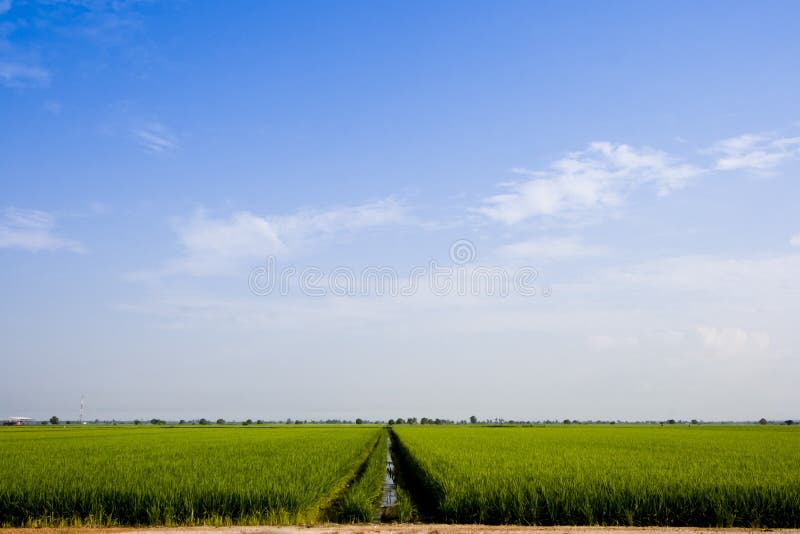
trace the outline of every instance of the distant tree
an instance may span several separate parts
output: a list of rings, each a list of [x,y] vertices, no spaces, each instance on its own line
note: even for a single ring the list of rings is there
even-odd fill
[[[765,418],[761,418],[758,422],[760,425],[764,425],[768,424],[768,422]]]
[[[208,425],[209,423],[208,419],[202,418],[197,422],[201,425]]]
[[[150,424],[155,425],[162,425],[166,424],[166,421],[160,419],[154,418],[150,420]]]
[[[568,419],[564,419],[563,422],[563,424],[567,425],[572,423],[572,421]]]
[[[50,424],[55,425],[59,424],[60,419],[56,416],[52,416],[49,420]]]
[[[264,421],[260,419],[259,418],[256,422],[257,425],[261,425],[264,424]]]
[[[387,423],[391,426],[395,424],[395,420],[393,419],[389,419]]]
[[[401,425],[406,423],[406,422],[403,418],[399,418],[396,420],[396,424]]]
[[[477,418],[475,415],[471,415],[469,419],[470,420],[470,424],[477,424]]]
[[[357,418],[355,422],[355,424],[356,424],[360,425],[364,423],[364,422],[361,418]]]
[[[413,425],[417,424],[418,421],[416,417],[411,417],[407,419],[407,424],[412,425]]]
[[[248,419],[242,424],[247,425],[252,425],[253,423],[252,419]]]
[[[216,420],[216,424],[221,425],[225,424],[225,420],[222,418],[220,418]]]
[[[699,422],[697,419],[692,419],[691,422],[692,425],[696,425],[700,423]]]
[[[179,424],[186,424],[186,421],[183,419],[182,418],[179,422]]]
[[[790,419],[788,420],[786,420],[785,423],[787,425],[793,425],[794,423],[794,421]]]
[[[133,421],[134,425],[140,425],[141,423],[141,421],[137,419]]]
[[[676,420],[672,419],[668,419],[667,422],[667,424],[673,425],[676,424]]]

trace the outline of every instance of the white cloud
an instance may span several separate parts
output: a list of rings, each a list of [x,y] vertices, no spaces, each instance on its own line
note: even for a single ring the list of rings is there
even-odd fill
[[[543,238],[518,242],[505,245],[496,249],[499,255],[507,258],[524,259],[530,261],[545,259],[560,259],[596,256],[605,254],[609,251],[606,247],[585,244],[577,237],[572,236],[563,238]]]
[[[168,262],[166,273],[179,273],[197,276],[204,276],[222,273],[236,265],[239,261],[283,252],[285,247],[272,224],[265,219],[248,212],[239,212],[225,218],[210,218],[204,210],[198,210],[190,219],[174,221],[174,227],[184,252],[182,257]]]
[[[790,243],[791,245],[796,247],[800,247],[800,233],[796,234],[790,238]]]
[[[788,159],[800,156],[800,137],[780,137],[771,133],[765,134],[746,134],[736,137],[725,139],[714,144],[705,152],[717,154],[716,169],[721,170],[738,170],[765,171],[776,167]]]
[[[654,188],[661,197],[685,187],[695,178],[711,172],[746,170],[763,173],[773,169],[791,159],[800,158],[800,137],[781,137],[774,133],[746,134],[722,140],[700,152],[714,157],[714,161],[697,165],[685,162],[665,152],[651,148],[604,142],[591,142],[585,150],[568,153],[564,158],[553,161],[543,170],[531,170],[524,168],[512,168],[511,173],[528,177],[523,181],[501,184],[508,192],[484,198],[483,205],[474,210],[491,219],[512,225],[534,217],[570,217],[603,214],[608,210],[620,207],[634,191],[646,187]]]
[[[50,80],[50,73],[44,68],[17,63],[9,62],[0,62],[0,85],[17,88],[22,87],[33,87],[44,86],[48,84]]]
[[[328,235],[341,232],[351,232],[373,227],[408,222],[409,220],[406,207],[394,199],[390,198],[382,200],[355,206],[349,206],[334,208],[326,210],[303,210],[294,215],[268,217],[272,224],[284,235],[288,235],[297,239],[317,235]]]
[[[696,330],[702,341],[706,353],[712,356],[761,356],[770,349],[771,339],[767,333],[759,331],[754,331],[737,328],[724,328],[709,326],[699,326]]]
[[[139,129],[133,131],[133,134],[140,146],[146,151],[153,154],[158,154],[175,151],[181,147],[176,136],[169,131],[163,124],[155,122]]]
[[[79,242],[58,237],[53,234],[55,219],[51,214],[37,210],[26,210],[14,208],[8,208],[3,211],[3,215],[0,221],[0,248],[13,248],[36,252],[46,250],[52,251],[62,249],[74,252],[84,252],[83,246]]]
[[[620,206],[631,192],[642,186],[653,186],[661,196],[684,187],[693,178],[703,173],[702,169],[679,161],[664,152],[649,148],[636,148],[629,145],[606,142],[593,142],[583,151],[569,153],[566,157],[552,162],[546,171],[533,171],[516,167],[512,172],[529,176],[529,180],[508,185],[510,192],[484,199],[484,205],[476,210],[492,219],[509,224],[515,224],[535,216],[573,215],[587,211]]]
[[[392,198],[356,206],[339,207],[326,210],[304,210],[292,215],[278,216],[260,216],[247,211],[241,211],[225,217],[211,217],[203,210],[199,210],[187,219],[174,220],[174,227],[183,250],[182,257],[170,261],[160,274],[187,274],[195,276],[205,276],[223,274],[236,270],[244,261],[262,260],[269,255],[291,255],[299,252],[310,243],[317,243],[321,240],[345,233],[351,233],[368,228],[408,222],[406,208]]]

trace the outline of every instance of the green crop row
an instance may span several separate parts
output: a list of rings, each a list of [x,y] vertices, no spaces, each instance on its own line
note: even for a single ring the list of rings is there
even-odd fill
[[[108,428],[0,430],[0,526],[116,525],[277,524],[318,520],[319,511],[347,485],[373,448],[382,430],[376,427],[298,428]]]
[[[332,518],[341,523],[370,522],[375,519],[377,509],[381,500],[384,480],[386,472],[387,444],[386,432],[383,431],[374,449],[353,482],[343,493],[340,499],[335,503]]]
[[[532,428],[514,427],[426,427],[394,426],[401,468],[414,483],[418,500],[431,520],[455,523],[550,525],[651,525],[800,527],[800,431],[790,427],[724,427],[583,426]]]

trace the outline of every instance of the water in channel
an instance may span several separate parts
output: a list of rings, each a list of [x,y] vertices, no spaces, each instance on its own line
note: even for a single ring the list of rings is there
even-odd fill
[[[391,450],[392,444],[391,437],[387,435],[387,451],[386,468],[381,505],[377,511],[376,522],[380,522],[384,519],[394,516],[392,509],[396,504],[396,486],[394,478],[394,466],[391,454]]]

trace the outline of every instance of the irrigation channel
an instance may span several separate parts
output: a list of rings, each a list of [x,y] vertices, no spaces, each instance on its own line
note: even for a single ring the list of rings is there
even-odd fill
[[[391,433],[387,433],[387,450],[386,467],[381,504],[376,513],[375,521],[380,522],[384,519],[388,519],[395,516],[393,509],[397,503],[396,487],[394,465],[392,457],[392,446]]]

